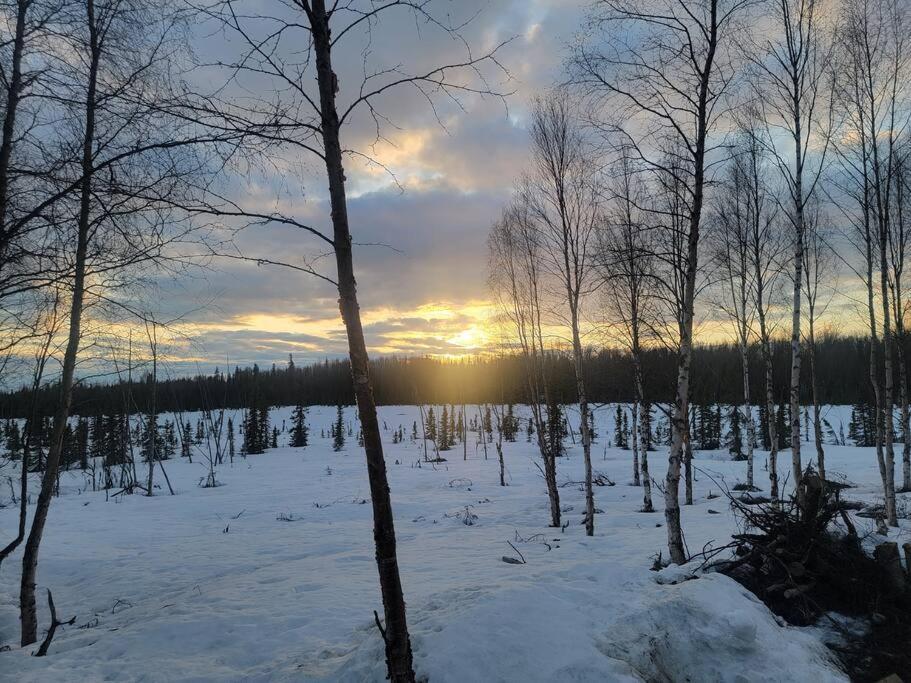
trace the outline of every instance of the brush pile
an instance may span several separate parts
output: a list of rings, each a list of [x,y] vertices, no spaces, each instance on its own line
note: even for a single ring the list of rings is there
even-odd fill
[[[830,487],[811,469],[802,478],[796,495],[787,502],[748,504],[731,495],[731,505],[742,521],[743,532],[733,535],[733,558],[714,563],[716,569],[732,577],[757,595],[771,610],[792,625],[807,626],[816,624],[826,616],[825,626],[839,627],[834,615],[845,615],[866,626],[865,636],[844,634],[836,649],[852,680],[877,680],[890,674],[911,675],[911,586],[898,558],[897,546],[891,542],[878,546],[873,556],[868,554],[845,505],[839,499],[838,490]]]

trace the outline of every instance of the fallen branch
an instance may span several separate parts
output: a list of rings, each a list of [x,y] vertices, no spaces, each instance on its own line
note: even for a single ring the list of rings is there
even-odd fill
[[[67,621],[59,621],[57,615],[51,591],[47,590],[49,608],[51,615],[51,624],[48,630],[45,638],[38,650],[34,656],[38,657],[42,657],[46,655],[50,646],[56,631],[59,626],[66,625],[71,625],[75,623],[76,617],[75,615]]]

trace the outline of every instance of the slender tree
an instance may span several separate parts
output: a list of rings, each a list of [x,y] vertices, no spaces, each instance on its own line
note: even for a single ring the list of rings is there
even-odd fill
[[[562,315],[569,328],[576,392],[581,422],[580,426],[585,472],[586,511],[585,522],[587,536],[593,535],[595,510],[592,484],[591,441],[589,430],[589,405],[586,391],[581,324],[585,299],[594,287],[593,255],[596,250],[596,231],[603,218],[601,204],[603,194],[594,162],[589,156],[580,123],[574,118],[571,101],[565,93],[555,92],[533,101],[531,123],[532,155],[532,170],[525,178],[520,191],[539,234],[545,263],[560,293]]]

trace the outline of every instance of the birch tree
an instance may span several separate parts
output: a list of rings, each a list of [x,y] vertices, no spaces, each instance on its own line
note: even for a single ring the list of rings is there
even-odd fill
[[[642,414],[646,404],[643,361],[643,341],[652,336],[656,317],[654,298],[651,294],[653,286],[655,252],[654,237],[647,222],[647,214],[642,207],[647,205],[646,192],[626,151],[622,150],[612,175],[614,179],[609,194],[611,199],[607,222],[599,247],[598,265],[609,323],[631,358],[633,369],[633,383],[634,397],[631,409],[631,423],[634,485],[643,487],[643,512],[654,511],[648,456],[649,432],[650,426],[647,416]]]
[[[301,221],[290,212],[261,212],[242,202],[223,202],[198,207],[202,213],[258,224],[276,223],[296,228],[334,256],[334,273],[319,271],[310,261],[294,262],[268,255],[250,260],[315,276],[337,290],[341,320],[345,328],[353,385],[362,432],[372,501],[376,558],[385,617],[382,628],[389,678],[395,682],[415,680],[397,552],[393,514],[357,290],[354,261],[354,232],[348,213],[347,166],[366,163],[381,169],[386,168],[351,126],[365,123],[376,132],[374,142],[384,141],[383,128],[394,125],[382,108],[395,98],[412,91],[438,117],[445,102],[458,108],[467,96],[502,96],[487,81],[488,74],[509,77],[495,56],[501,45],[475,52],[460,31],[467,26],[435,10],[428,0],[392,0],[382,3],[360,0],[327,3],[323,0],[269,1],[220,0],[198,7],[210,23],[240,47],[224,61],[207,66],[222,86],[201,105],[199,117],[215,129],[238,130],[258,144],[268,157],[287,155],[294,167],[300,158],[315,160],[326,183],[331,229],[327,230]],[[382,65],[372,49],[374,31],[382,25],[437,33],[456,55],[431,65],[410,65],[397,54],[390,65]],[[256,79],[258,96],[234,98],[224,93],[246,92],[246,79]],[[344,63],[362,65],[362,73],[341,70]]]
[[[725,111],[724,99],[737,73],[739,20],[752,3],[748,0],[641,0],[636,2],[604,1],[592,3],[590,23],[593,37],[578,47],[572,59],[572,78],[587,95],[608,126],[628,143],[637,161],[646,164],[654,172],[677,177],[675,185],[683,191],[681,207],[686,247],[684,288],[677,351],[677,379],[671,418],[672,435],[665,486],[665,512],[670,560],[681,565],[686,559],[680,516],[678,489],[687,433],[690,375],[699,250],[707,182],[721,118]],[[668,163],[664,151],[670,151],[674,163]]]
[[[549,389],[544,367],[543,320],[541,300],[542,280],[541,251],[537,234],[528,214],[528,206],[521,201],[521,195],[517,195],[511,205],[505,209],[499,221],[492,226],[488,240],[489,271],[491,288],[511,332],[515,336],[524,364],[529,403],[539,451],[544,466],[543,470],[550,504],[551,526],[561,527],[561,515],[556,475],[556,457],[554,446],[548,439],[543,410],[550,405]]]
[[[820,317],[825,311],[827,302],[820,299],[827,282],[831,284],[835,265],[830,244],[832,230],[817,202],[809,207],[806,225],[806,240],[804,252],[804,293],[806,304],[806,328],[805,343],[809,364],[809,373],[811,396],[813,407],[813,428],[818,472],[821,480],[826,481],[825,452],[816,363],[816,326]]]
[[[565,93],[556,92],[536,99],[533,103],[531,121],[532,167],[523,184],[522,199],[528,205],[531,218],[536,224],[546,265],[559,289],[560,305],[569,329],[576,392],[580,415],[580,433],[584,459],[586,508],[585,517],[586,534],[592,536],[594,532],[594,503],[592,477],[589,407],[584,376],[584,355],[581,327],[584,301],[594,286],[592,259],[596,246],[596,231],[602,220],[601,205],[603,196],[596,168],[590,155],[579,123],[572,114],[572,103]]]
[[[29,645],[37,640],[36,581],[39,550],[58,473],[76,377],[77,363],[85,329],[85,310],[91,301],[110,300],[108,288],[141,269],[163,263],[171,246],[188,239],[194,227],[172,212],[172,202],[184,197],[203,164],[189,150],[203,139],[169,112],[173,104],[168,86],[179,79],[173,67],[175,33],[181,17],[168,6],[126,2],[102,3],[91,1],[67,5],[65,30],[58,35],[64,46],[57,68],[57,88],[51,101],[71,135],[72,158],[64,158],[52,179],[58,188],[20,221],[55,206],[60,226],[72,226],[61,235],[58,256],[69,263],[65,284],[70,293],[68,328],[47,459],[28,537],[24,546],[20,591],[21,645]]]
[[[752,411],[749,357],[755,313],[752,301],[756,274],[751,262],[751,216],[755,210],[754,197],[751,191],[754,158],[750,155],[749,142],[736,147],[722,186],[724,191],[716,211],[715,222],[717,226],[715,244],[715,257],[721,269],[721,306],[733,323],[741,363],[742,385],[741,423],[746,426],[747,488],[754,490],[754,425]]]
[[[793,483],[796,489],[802,475],[800,418],[802,290],[807,206],[814,194],[824,170],[833,122],[827,94],[832,42],[823,22],[826,11],[826,0],[777,0],[773,5],[774,34],[760,44],[754,67],[757,90],[755,100],[760,108],[760,119],[767,126],[768,134],[762,137],[787,189],[782,211],[791,228],[792,252],[790,274],[793,287],[791,302],[790,435]]]

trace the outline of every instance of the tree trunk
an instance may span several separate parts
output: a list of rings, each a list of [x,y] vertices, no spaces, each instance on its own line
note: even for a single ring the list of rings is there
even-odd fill
[[[899,368],[901,411],[900,415],[902,436],[902,492],[911,492],[911,414],[909,414],[909,404],[907,374],[907,368],[904,348],[905,338],[903,326],[899,326],[896,344]]]
[[[649,423],[648,416],[643,408],[643,413],[639,421],[638,430],[632,437],[639,440],[639,465],[641,472],[641,484],[643,488],[643,512],[654,512],[652,497],[651,482],[648,463]],[[634,327],[632,355],[633,355],[634,377],[634,384],[636,404],[644,406],[644,386],[640,351],[637,331]]]
[[[757,280],[757,290],[756,294],[757,310],[760,326],[760,344],[765,372],[765,405],[770,447],[768,464],[770,484],[770,497],[774,504],[780,498],[777,468],[778,440],[777,427],[775,418],[774,379],[769,333],[765,315],[764,291],[759,253],[758,239],[754,236],[754,264]]]
[[[800,391],[801,357],[800,339],[801,331],[802,278],[804,241],[802,194],[799,175],[797,183],[799,199],[795,219],[796,227],[794,259],[794,281],[792,305],[791,362],[790,395],[790,411],[791,415],[790,436],[792,459],[792,471],[794,491],[798,490],[802,473],[800,427]]]
[[[879,243],[880,257],[880,278],[881,300],[883,312],[883,356],[884,362],[883,403],[882,407],[886,476],[885,499],[885,512],[889,526],[898,527],[894,473],[894,380],[892,334],[887,254],[888,226],[885,217],[880,217],[881,226]]]
[[[693,505],[693,479],[692,462],[693,458],[692,441],[692,436],[689,423],[687,423],[687,429],[685,435],[684,464],[685,498],[684,505]]]
[[[30,531],[23,554],[20,593],[21,646],[26,646],[36,642],[38,629],[35,591],[39,549],[59,468],[64,435],[70,411],[75,370],[81,335],[81,322],[84,300],[86,264],[89,235],[95,125],[95,106],[97,77],[100,57],[99,38],[95,21],[94,0],[87,0],[86,7],[90,46],[90,58],[85,115],[85,129],[82,149],[81,168],[82,176],[69,330],[62,368],[58,403],[54,414],[51,441]]]
[[[594,505],[591,454],[591,445],[589,425],[589,409],[583,375],[583,354],[579,329],[577,305],[572,303],[571,318],[575,375],[581,420],[580,433],[583,449],[585,477],[586,519],[585,518],[586,535],[593,536],[595,507]]]
[[[741,330],[740,350],[742,371],[743,391],[742,418],[746,427],[747,486],[752,489],[754,485],[754,461],[753,444],[755,436],[754,431],[750,395],[749,360],[745,334]]]
[[[639,468],[639,404],[638,400],[634,400],[631,409],[631,444],[633,467],[633,486],[641,486]]]
[[[329,185],[335,251],[337,268],[340,312],[346,329],[353,383],[362,428],[373,510],[376,557],[385,615],[384,638],[389,679],[396,683],[415,681],[411,645],[407,626],[405,602],[398,568],[393,514],[375,402],[369,375],[368,357],[359,310],[353,263],[352,242],[349,228],[338,116],[335,101],[337,80],[332,68],[330,26],[324,0],[313,0],[310,11],[311,30],[315,53],[322,119],[321,123],[325,161]]]
[[[815,341],[814,306],[809,306],[808,333],[808,350],[811,386],[814,414],[813,420],[815,444],[819,477],[825,485],[826,479],[825,456],[820,406],[818,396],[818,381],[816,371],[816,350]]]

